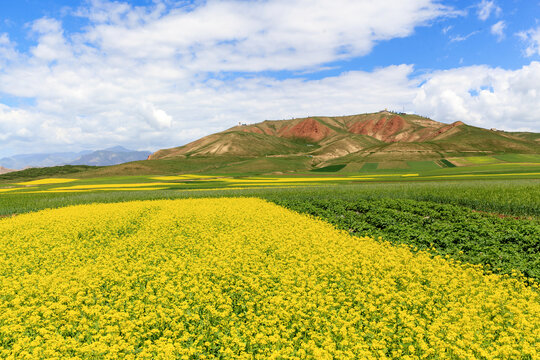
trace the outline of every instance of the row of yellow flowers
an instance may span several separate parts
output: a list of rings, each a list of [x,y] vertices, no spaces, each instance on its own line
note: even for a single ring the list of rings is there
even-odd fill
[[[540,299],[537,283],[527,284],[525,280],[484,274],[480,268],[454,263],[446,259],[368,238],[352,237],[323,222],[257,199],[243,198],[148,201],[86,205],[43,211],[0,220],[0,359],[293,359],[406,359],[539,358]]]

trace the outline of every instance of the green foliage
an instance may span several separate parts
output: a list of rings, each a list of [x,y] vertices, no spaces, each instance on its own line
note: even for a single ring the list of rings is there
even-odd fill
[[[490,164],[499,162],[499,160],[491,156],[469,156],[467,157],[461,158],[461,161],[464,162],[472,164]]]
[[[362,167],[360,171],[364,172],[367,171],[373,171],[377,169],[378,165],[378,163],[365,163]]]
[[[29,168],[24,170],[13,172],[8,173],[0,175],[0,180],[19,180],[35,178],[46,177],[53,177],[55,176],[72,174],[90,170],[102,168],[97,166],[77,165],[65,165],[63,166],[48,167],[38,168]]]
[[[426,170],[433,170],[441,168],[433,161],[407,161],[407,164],[410,169],[413,170],[421,171]]]
[[[444,165],[442,166],[452,168],[457,166],[449,161],[450,160],[445,159],[441,159],[440,162]]]
[[[310,171],[314,172],[336,172],[342,169],[347,165],[344,164],[340,164],[336,165],[331,165],[320,168],[314,169]]]
[[[319,187],[306,186],[291,188],[215,189],[210,191],[203,188],[196,191],[166,190],[126,192],[52,193],[30,194],[1,193],[0,198],[0,216],[27,212],[78,204],[114,202],[137,200],[197,197],[246,196],[288,196],[292,194],[301,194],[329,198],[335,197],[350,200],[363,199],[367,200],[390,199],[407,199],[462,206],[476,210],[514,216],[523,216],[540,217],[540,180],[531,179],[527,180],[463,180],[428,182],[384,183],[342,184]],[[84,184],[109,183],[128,183],[128,179],[132,179],[136,182],[141,182],[143,178],[131,177],[87,179]]]
[[[538,154],[501,154],[503,155],[498,155],[492,156],[495,158],[503,161],[510,162],[523,162],[536,163],[540,163],[540,155]]]

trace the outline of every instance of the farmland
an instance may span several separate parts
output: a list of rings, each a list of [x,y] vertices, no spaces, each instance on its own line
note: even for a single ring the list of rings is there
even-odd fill
[[[88,177],[70,173],[50,178],[18,178],[4,181],[0,187],[0,281],[0,355],[7,358],[187,358],[422,358],[536,358],[539,334],[540,168],[533,163],[513,165],[489,160],[465,167],[434,169],[431,162],[411,161],[402,171],[369,167],[356,173],[341,173],[343,165],[310,173],[281,175],[225,174],[179,174]]]
[[[26,0],[0,2],[0,360],[540,360],[540,0],[285,1],[281,0]]]
[[[218,358],[436,358],[443,354],[449,358],[492,358],[511,357],[536,358],[540,309],[537,285],[521,279],[484,274],[480,268],[367,237],[354,237],[320,220],[293,212],[259,199],[239,198],[235,199],[187,199],[84,205],[20,215],[0,222],[1,245],[0,346],[2,357],[39,358]]]

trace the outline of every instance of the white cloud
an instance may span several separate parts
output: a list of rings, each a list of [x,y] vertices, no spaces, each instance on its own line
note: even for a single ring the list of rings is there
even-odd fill
[[[447,34],[453,27],[453,25],[450,25],[442,29],[442,33],[445,34]]]
[[[483,127],[493,127],[510,130],[527,129],[539,131],[538,114],[540,110],[540,62],[534,62],[517,70],[507,70],[485,66],[474,66],[435,72],[427,76],[426,81],[420,88],[413,102],[417,112],[429,115],[440,121],[451,122],[458,120],[471,124]]]
[[[8,34],[0,34],[0,71],[4,68],[9,61],[13,61],[17,57],[17,53],[15,49],[14,45],[10,40]]]
[[[160,109],[155,108],[153,104],[146,102],[141,103],[141,114],[146,121],[154,128],[159,130],[163,129],[170,128],[172,124],[172,117],[164,111]]]
[[[179,58],[182,66],[192,71],[249,71],[305,69],[328,62],[368,53],[377,41],[410,35],[416,27],[440,16],[450,14],[450,10],[431,0],[418,0],[410,1],[390,0],[376,3],[369,1],[346,0],[326,1],[297,0],[293,1],[276,0],[260,2],[230,1],[211,1],[190,11],[174,10],[156,17],[155,12],[146,13],[117,5],[121,9],[108,11],[106,16],[94,8],[88,15],[92,19],[102,20],[83,36],[102,50],[112,55],[136,59],[161,59],[175,57]]]
[[[34,47],[30,50],[36,59],[47,61],[51,61],[61,59],[65,61],[71,57],[71,51],[64,37],[61,23],[55,19],[43,18],[34,22],[32,26],[32,30],[39,37],[37,46]]]
[[[474,31],[466,35],[457,35],[450,38],[450,41],[453,42],[461,42],[466,40],[472,36],[473,36],[479,33],[479,31]]]
[[[492,25],[490,30],[493,35],[497,36],[498,41],[503,41],[501,40],[505,37],[505,33],[504,32],[506,27],[506,23],[502,20]]]
[[[529,57],[535,55],[540,55],[540,27],[535,28],[525,31],[521,32],[517,34],[523,41],[527,43],[527,47],[525,50],[525,55]]]
[[[496,16],[500,16],[502,12],[502,9],[498,6],[496,5],[495,1],[491,0],[483,0],[477,5],[478,9],[478,18],[484,21],[488,19],[491,16],[492,12]]]

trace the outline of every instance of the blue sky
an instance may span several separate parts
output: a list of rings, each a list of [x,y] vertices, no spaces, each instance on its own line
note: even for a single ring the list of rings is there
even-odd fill
[[[374,111],[386,108],[418,113],[443,122],[462,121],[476,126],[540,132],[540,0],[442,0],[382,0],[377,2],[356,0],[316,1],[299,0],[231,1],[66,1],[17,0],[0,3],[0,157],[18,153],[94,149],[116,145],[149,150],[179,145],[238,123],[312,115],[340,115]]]

